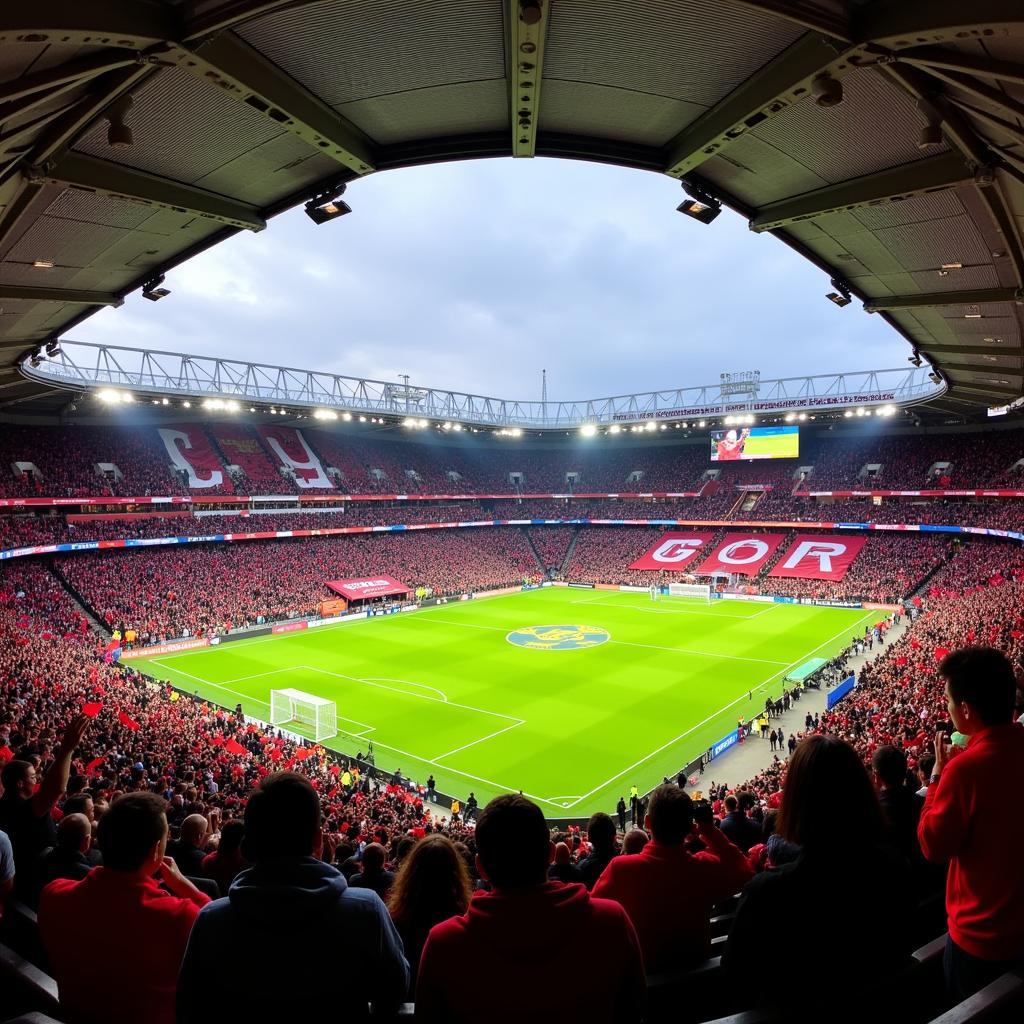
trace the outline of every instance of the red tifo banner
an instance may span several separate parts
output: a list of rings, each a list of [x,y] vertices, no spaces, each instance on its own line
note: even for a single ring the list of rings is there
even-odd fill
[[[785,538],[785,534],[771,533],[756,534],[744,533],[729,533],[723,540],[716,550],[694,571],[698,574],[707,575],[714,573],[737,574],[751,576],[756,575],[774,553]]]
[[[843,578],[868,539],[855,536],[821,536],[804,534],[796,536],[792,544],[768,575],[775,578],[793,578],[838,581]]]
[[[389,576],[381,575],[376,577],[356,579],[349,579],[328,581],[327,586],[350,601],[366,599],[398,594],[404,594],[409,592],[410,588]]]
[[[714,535],[712,532],[690,532],[668,531],[661,535],[647,551],[628,567],[634,570],[663,570],[679,572],[691,571],[691,564],[701,550],[710,542]]]
[[[319,458],[313,451],[300,431],[294,428],[269,425],[256,425],[256,429],[270,450],[282,466],[293,472],[295,482],[300,489],[333,489],[334,485],[328,476]]]
[[[214,488],[225,483],[224,468],[219,458],[213,450],[203,429],[198,424],[179,424],[158,428],[157,432],[174,466],[186,474],[189,488],[194,489]]]

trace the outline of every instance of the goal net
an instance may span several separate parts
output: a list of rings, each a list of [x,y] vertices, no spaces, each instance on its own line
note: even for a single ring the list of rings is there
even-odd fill
[[[711,599],[712,589],[710,585],[702,584],[676,583],[674,582],[669,584],[669,597],[684,597],[702,599],[709,603]]]
[[[271,725],[282,725],[296,723],[313,729],[315,743],[337,735],[336,702],[294,689],[271,690],[270,698]]]

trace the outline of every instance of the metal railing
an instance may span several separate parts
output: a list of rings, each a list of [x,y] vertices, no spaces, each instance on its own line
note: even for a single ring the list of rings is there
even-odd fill
[[[766,414],[892,405],[905,408],[943,395],[947,385],[930,380],[928,368],[875,370],[760,380],[756,394],[740,397],[723,393],[722,383],[582,400],[519,401],[423,386],[205,356],[63,340],[55,356],[27,357],[19,367],[25,377],[57,387],[76,390],[115,388],[154,397],[213,398],[285,406],[293,410],[320,409],[400,418],[407,417],[472,425],[532,429],[574,429],[586,424],[622,424],[719,416],[736,413]]]

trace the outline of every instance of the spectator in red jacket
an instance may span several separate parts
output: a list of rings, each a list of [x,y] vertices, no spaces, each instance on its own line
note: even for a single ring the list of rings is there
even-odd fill
[[[593,888],[593,895],[614,900],[624,907],[638,933],[647,970],[653,973],[681,967],[707,956],[710,945],[710,918],[713,905],[739,890],[753,874],[743,853],[715,825],[710,806],[702,802],[695,820],[695,808],[690,796],[674,784],[663,784],[653,791],[645,824],[652,837],[641,853],[613,858]],[[707,848],[695,854],[687,850],[687,840],[694,831]]]
[[[177,975],[192,927],[201,907],[210,901],[182,875],[165,851],[168,831],[164,800],[154,793],[136,792],[118,798],[99,822],[98,835],[104,862],[81,881],[57,880],[46,886],[41,894],[38,918],[41,936],[59,989],[62,1014],[73,1024],[174,1024]],[[117,977],[110,985],[98,985],[90,950],[101,950],[108,963],[117,965]],[[153,876],[158,872],[171,893],[163,891]]]
[[[993,648],[973,647],[950,653],[940,665],[954,729],[970,737],[966,749],[953,758],[943,730],[935,738],[935,761],[918,828],[922,850],[929,861],[949,863],[946,896],[949,931],[945,956],[946,982],[951,996],[960,1001],[978,990],[1024,956],[1024,862],[1019,854],[1024,843],[1024,818],[1006,805],[1006,785],[1024,779],[1024,731],[1013,722],[1017,686],[1012,667],[1005,655]]]
[[[453,1023],[526,1018],[541,1011],[548,1020],[552,1000],[589,1024],[642,1020],[646,992],[643,965],[636,934],[622,908],[607,900],[592,898],[581,883],[566,885],[546,880],[553,851],[548,828],[540,808],[522,796],[509,794],[494,798],[481,813],[476,829],[477,869],[495,891],[476,895],[465,914],[436,925],[430,932],[422,955],[417,985],[416,1020]]]

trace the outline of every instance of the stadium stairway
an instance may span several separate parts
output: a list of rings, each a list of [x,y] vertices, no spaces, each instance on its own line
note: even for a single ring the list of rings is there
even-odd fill
[[[536,547],[528,528],[522,526],[520,529],[535,560],[542,576],[545,580],[549,578],[548,571],[541,556]]]
[[[557,571],[557,576],[563,577],[571,563],[580,534],[580,527],[573,527],[572,535],[569,543],[567,546],[565,555]]]
[[[49,567],[53,575],[59,584],[72,599],[78,608],[88,621],[91,630],[105,640],[110,638],[111,633],[90,603],[89,603],[60,571],[56,564],[50,564]]]

